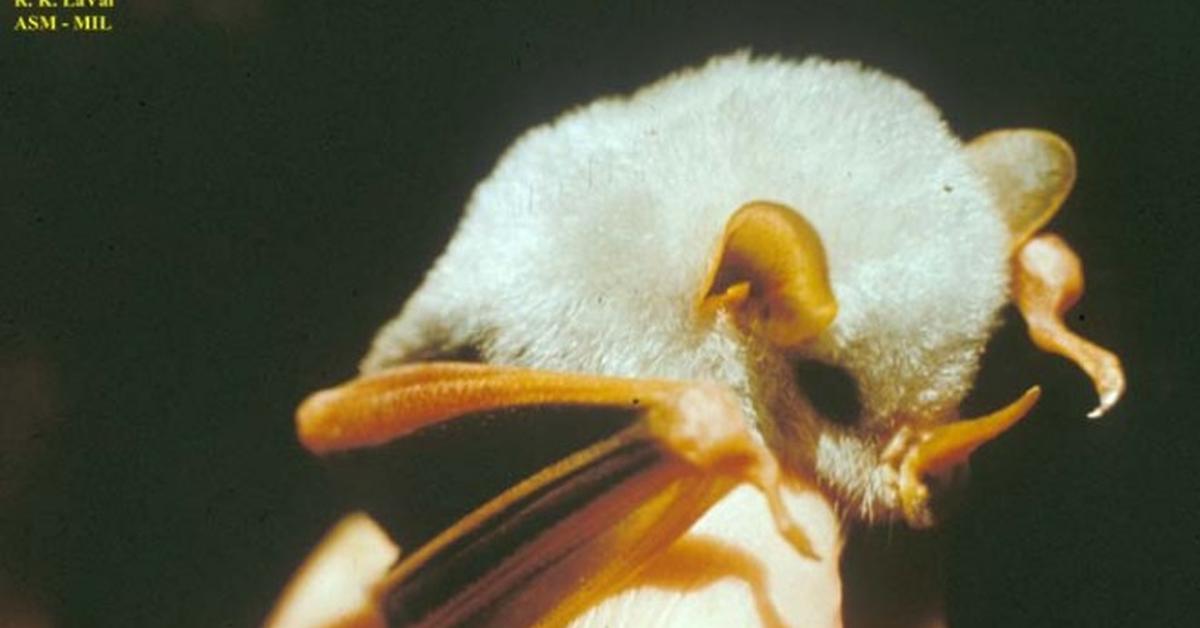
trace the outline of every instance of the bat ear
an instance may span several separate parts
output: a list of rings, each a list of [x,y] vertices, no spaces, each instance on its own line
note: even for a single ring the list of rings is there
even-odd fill
[[[966,148],[973,167],[984,176],[1010,232],[1010,252],[1012,260],[1012,296],[1028,326],[1031,339],[1041,349],[1063,355],[1081,367],[1093,381],[1101,402],[1088,416],[1097,417],[1109,410],[1122,395],[1125,388],[1124,372],[1117,356],[1070,331],[1063,322],[1063,316],[1081,296],[1083,289],[1082,263],[1068,245],[1058,237],[1047,234],[1034,236],[1054,215],[1068,194],[1074,182],[1076,170],[1074,152],[1063,139],[1046,131],[1030,129],[1011,129],[989,132],[969,142]]]
[[[1066,141],[1051,132],[1034,129],[1002,129],[983,134],[968,143],[966,149],[975,170],[983,175],[1007,225],[1011,236],[1010,250],[1015,252],[1021,245],[1052,218],[1072,188],[1076,172],[1074,152]]]
[[[820,334],[836,317],[837,304],[829,284],[828,271],[824,248],[817,232],[801,214],[784,205],[757,200],[742,206],[728,220],[717,252],[711,259],[698,306],[701,312],[712,313],[719,309],[729,309],[742,329],[760,332],[774,345],[783,348],[794,348]]]

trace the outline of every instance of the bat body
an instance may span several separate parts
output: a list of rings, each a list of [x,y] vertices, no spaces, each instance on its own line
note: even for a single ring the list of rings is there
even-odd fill
[[[1008,235],[982,181],[932,105],[905,83],[851,63],[754,61],[743,55],[719,59],[700,71],[681,73],[623,100],[603,100],[529,132],[508,151],[494,172],[476,191],[454,240],[400,316],[383,330],[362,367],[369,371],[470,348],[489,362],[560,371],[721,382],[737,392],[745,414],[798,469],[814,469],[864,516],[887,516],[896,507],[876,469],[885,434],[904,422],[942,421],[969,389],[985,341],[1006,298]],[[822,237],[839,314],[819,338],[790,356],[746,335],[728,320],[698,318],[692,307],[726,223],[738,206],[764,198],[799,209]],[[840,368],[853,379],[862,410],[835,423],[821,420],[795,379],[795,363],[810,360]]]
[[[1020,419],[1036,399],[1036,390],[989,417],[958,422],[957,407],[969,390],[1000,308],[1015,294],[1038,344],[1073,358],[1094,376],[1105,408],[1120,395],[1119,367],[1108,353],[1066,332],[1057,319],[1079,290],[1066,248],[1032,235],[1056,210],[1073,181],[1073,156],[1062,141],[1041,131],[1002,131],[965,144],[950,133],[936,108],[904,82],[852,63],[758,59],[739,53],[669,77],[626,98],[603,99],[524,134],[476,189],[453,241],[398,316],[381,330],[362,365],[363,381],[314,397],[300,413],[301,438],[317,452],[401,439],[421,425],[481,410],[558,402],[643,409],[654,441],[688,466],[638,497],[618,497],[620,515],[579,515],[578,520],[622,531],[664,486],[705,487],[706,504],[724,504],[729,487],[704,483],[725,473],[757,484],[771,497],[776,476],[802,478],[820,487],[844,513],[866,522],[899,519],[921,527],[935,520],[929,487],[939,475],[952,473],[973,449]],[[696,416],[721,414],[723,435],[695,446],[685,437]],[[522,498],[516,492],[471,523],[469,530],[486,529],[489,521],[526,521],[512,509]],[[387,581],[388,592],[423,576],[425,560]],[[710,460],[771,459],[745,475]],[[787,530],[785,509],[775,499],[759,518]],[[484,367],[432,367],[464,355],[474,356]],[[448,534],[445,548],[480,536],[465,528]],[[676,537],[704,512],[679,516]],[[665,537],[646,557],[670,544]]]

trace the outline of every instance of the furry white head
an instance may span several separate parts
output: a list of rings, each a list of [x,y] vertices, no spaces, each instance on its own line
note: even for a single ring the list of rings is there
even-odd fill
[[[899,80],[849,62],[762,60],[739,54],[713,60],[701,69],[674,74],[626,98],[605,98],[530,131],[517,141],[475,192],[450,247],[397,318],[383,329],[362,366],[366,372],[402,362],[472,353],[489,362],[609,375],[720,381],[732,387],[772,448],[793,470],[814,475],[856,513],[868,519],[897,514],[893,467],[881,463],[882,449],[901,426],[931,424],[951,419],[972,382],[981,353],[1007,292],[1009,237],[980,174],[973,170],[961,142],[948,131],[938,112],[921,94]],[[693,307],[729,215],[748,201],[761,199],[793,207],[814,226],[824,244],[838,315],[819,337],[798,350],[783,352],[734,326],[727,316],[700,318]],[[848,416],[829,416],[827,379],[795,375],[823,371],[814,362],[843,370],[860,403],[849,405]]]

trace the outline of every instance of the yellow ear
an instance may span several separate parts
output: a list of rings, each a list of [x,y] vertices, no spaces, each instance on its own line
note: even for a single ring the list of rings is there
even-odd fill
[[[773,344],[782,348],[796,347],[816,336],[832,322],[837,312],[837,304],[830,287],[824,249],[819,236],[808,221],[793,209],[776,203],[757,201],[742,206],[729,219],[718,251],[713,257],[701,294],[699,308],[704,313],[723,308],[730,310],[741,328],[759,331]]]
[[[1015,252],[1023,243],[1052,218],[1073,187],[1076,172],[1074,152],[1066,141],[1051,132],[1033,129],[1004,129],[987,133],[969,142],[966,148],[975,170],[984,176],[1011,234],[1010,250]]]

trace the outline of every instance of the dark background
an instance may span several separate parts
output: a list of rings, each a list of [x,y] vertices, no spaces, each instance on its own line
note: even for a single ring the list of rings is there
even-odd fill
[[[337,483],[294,443],[291,413],[306,392],[348,377],[377,325],[391,316],[448,238],[470,190],[518,133],[574,104],[633,88],[675,69],[743,46],[764,53],[855,58],[908,79],[942,107],[952,128],[964,137],[1002,126],[1044,126],[1068,138],[1079,153],[1080,181],[1052,228],[1070,239],[1084,260],[1090,288],[1071,324],[1124,357],[1131,381],[1128,398],[1098,423],[1082,418],[1094,401],[1086,379],[1065,361],[1032,351],[1012,315],[987,360],[978,397],[983,405],[1040,381],[1047,391],[1035,415],[979,455],[967,508],[945,530],[950,617],[955,625],[1195,625],[1199,537],[1194,416],[1197,208],[1200,198],[1196,162],[1200,13],[1191,2],[1124,3],[831,3],[615,2],[587,4],[172,2],[118,2],[112,35],[11,33],[12,7],[5,4],[0,40],[0,624],[242,626],[260,622],[283,581],[323,530],[351,506]]]

